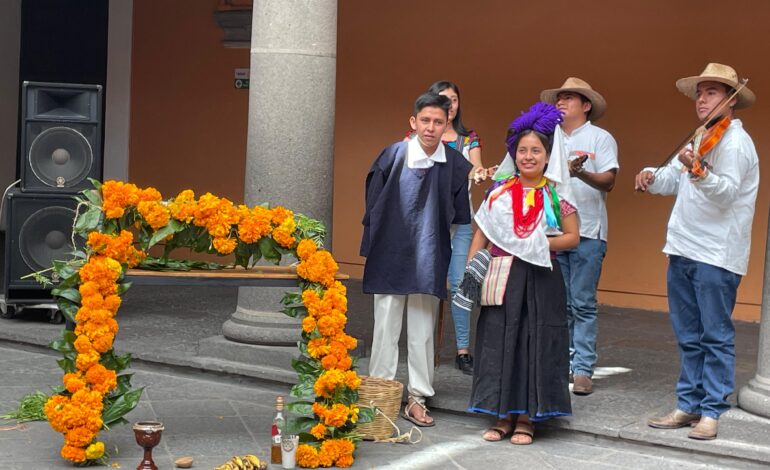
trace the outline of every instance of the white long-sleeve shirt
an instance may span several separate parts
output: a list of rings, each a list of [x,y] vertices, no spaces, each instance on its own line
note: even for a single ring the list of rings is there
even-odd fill
[[[705,155],[704,159],[711,167],[706,176],[700,179],[692,179],[683,164],[676,157],[658,173],[648,192],[663,195],[676,195],[676,201],[669,220],[666,242],[663,252],[669,255],[677,255],[693,260],[717,266],[740,275],[745,275],[747,271],[751,239],[751,230],[759,181],[758,157],[752,139],[744,129],[739,119],[733,119],[717,145]],[[645,168],[654,172],[656,168]]]

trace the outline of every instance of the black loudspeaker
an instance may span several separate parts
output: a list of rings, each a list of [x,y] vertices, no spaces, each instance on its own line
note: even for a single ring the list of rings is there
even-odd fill
[[[49,302],[53,300],[50,294],[50,287],[44,287],[32,277],[21,279],[29,274],[51,268],[53,260],[67,260],[72,258],[72,228],[75,215],[76,202],[72,195],[64,194],[30,194],[11,189],[4,202],[4,212],[7,222],[5,237],[4,290],[6,302],[23,304]],[[44,274],[54,285],[59,282],[50,270]],[[83,245],[82,238],[75,241],[80,249]]]
[[[77,193],[92,186],[87,178],[102,179],[102,85],[88,85],[32,82],[24,81],[22,92],[21,142],[21,190],[27,192]]]

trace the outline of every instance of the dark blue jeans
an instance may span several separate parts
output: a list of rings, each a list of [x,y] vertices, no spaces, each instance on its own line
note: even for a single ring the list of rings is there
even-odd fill
[[[570,334],[570,370],[575,375],[583,375],[591,377],[597,360],[596,344],[598,331],[598,314],[596,293],[602,267],[602,263],[606,253],[606,242],[600,239],[592,239],[581,237],[580,243],[576,248],[558,253],[557,258],[561,268],[566,288],[567,298],[567,315]]]
[[[734,327],[731,317],[741,276],[718,267],[678,256],[670,256],[667,281],[669,309],[672,326],[678,342],[681,372],[676,388],[678,409],[688,413],[699,414],[716,419],[731,407],[726,399],[734,391],[735,377]]]

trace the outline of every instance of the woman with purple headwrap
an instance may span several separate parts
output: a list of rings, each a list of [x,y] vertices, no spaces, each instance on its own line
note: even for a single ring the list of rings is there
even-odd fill
[[[469,410],[494,415],[499,421],[483,433],[484,440],[499,441],[512,433],[511,444],[524,445],[532,443],[535,422],[553,417],[571,415],[571,407],[568,385],[569,365],[569,334],[567,326],[565,286],[554,252],[575,247],[579,241],[577,216],[568,187],[560,184],[567,181],[566,157],[558,124],[561,118],[558,109],[544,103],[537,103],[511,123],[507,140],[508,154],[493,178],[494,182],[475,217],[478,226],[469,253],[469,262],[488,248],[494,266],[496,257],[509,257],[510,265],[495,278],[504,290],[501,305],[490,305],[489,295],[485,300],[478,322],[475,348],[476,364]],[[471,262],[461,288],[466,287],[470,276]],[[493,284],[487,278],[483,290]],[[490,267],[488,277],[494,272]]]

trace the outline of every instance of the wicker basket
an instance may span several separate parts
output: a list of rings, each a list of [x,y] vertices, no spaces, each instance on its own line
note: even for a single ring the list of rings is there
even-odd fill
[[[361,376],[361,383],[358,390],[359,396],[358,405],[364,407],[375,406],[395,423],[400,409],[404,385],[397,381],[374,377]],[[356,430],[362,434],[364,440],[380,440],[390,438],[395,430],[392,424],[380,413],[376,413],[374,422],[358,425]]]

